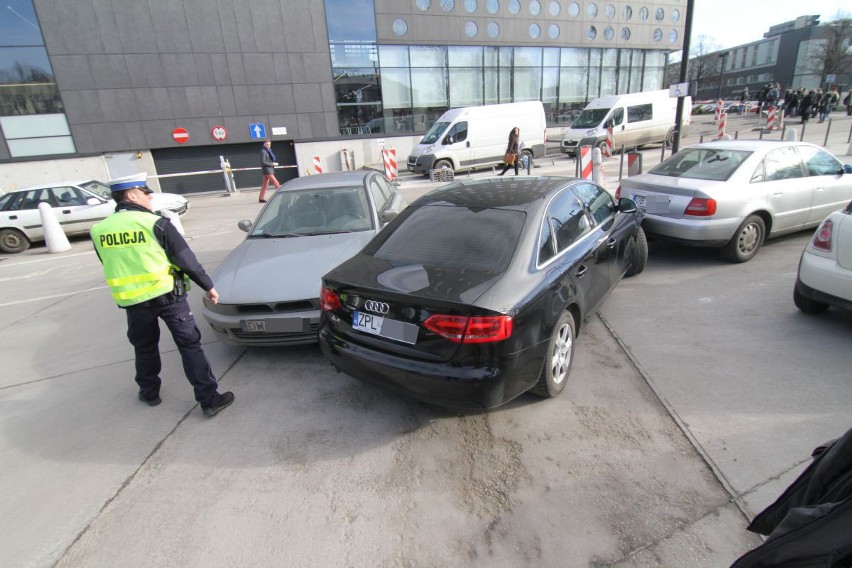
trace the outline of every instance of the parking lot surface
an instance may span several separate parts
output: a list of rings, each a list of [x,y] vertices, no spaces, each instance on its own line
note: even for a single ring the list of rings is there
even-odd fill
[[[652,242],[646,272],[622,282],[580,335],[573,372],[561,397],[544,401],[529,394],[489,413],[454,413],[415,403],[334,372],[315,347],[243,349],[220,344],[199,317],[206,352],[224,388],[236,392],[236,403],[211,420],[201,416],[169,335],[163,338],[163,404],[152,409],[136,401],[132,350],[126,339],[124,314],[112,304],[90,241],[74,238],[71,251],[50,255],[42,245],[0,260],[0,346],[4,370],[0,377],[0,565],[5,566],[695,566],[726,566],[761,541],[744,529],[750,517],[772,501],[807,464],[811,448],[849,429],[850,388],[847,352],[852,338],[852,315],[833,309],[817,317],[800,314],[791,301],[797,263],[809,231],[768,242],[754,261],[731,265],[713,253]],[[192,210],[182,220],[189,242],[209,273],[244,236],[235,223],[258,212],[256,191],[192,197]],[[558,156],[538,161],[537,175],[572,175],[573,161]],[[400,187],[410,200],[438,184],[404,174]],[[828,147],[845,162],[845,132]],[[194,310],[200,309],[200,292],[189,293]]]

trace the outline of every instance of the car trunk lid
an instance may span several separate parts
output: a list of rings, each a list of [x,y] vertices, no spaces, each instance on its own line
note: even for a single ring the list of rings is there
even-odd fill
[[[846,269],[852,270],[852,213],[845,212],[837,217],[837,232],[836,236],[838,264]]]
[[[707,194],[703,191],[719,184],[721,182],[690,179],[669,178],[664,176],[658,176],[660,180],[656,179],[652,182],[631,181],[622,183],[622,197],[627,197],[635,201],[643,213],[665,217],[676,218],[684,218],[686,210],[695,197],[704,198]]]

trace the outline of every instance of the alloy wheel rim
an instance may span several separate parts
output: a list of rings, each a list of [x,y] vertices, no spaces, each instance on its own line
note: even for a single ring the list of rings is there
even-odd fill
[[[740,235],[739,242],[741,252],[747,254],[753,251],[758,245],[760,232],[756,224],[750,224],[744,228]]]
[[[573,348],[573,339],[569,324],[564,324],[560,329],[558,334],[554,351],[551,362],[551,368],[553,380],[557,384],[561,384],[567,375],[568,370],[568,366]]]

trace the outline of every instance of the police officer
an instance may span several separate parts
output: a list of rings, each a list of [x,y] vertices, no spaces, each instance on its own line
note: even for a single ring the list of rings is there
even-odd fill
[[[102,263],[107,284],[116,303],[126,311],[128,326],[127,336],[135,351],[136,382],[139,386],[138,398],[150,406],[160,405],[161,361],[158,346],[160,333],[159,318],[166,323],[179,350],[186,375],[205,416],[211,417],[234,402],[233,392],[218,393],[218,384],[200,344],[201,337],[186,297],[189,279],[207,291],[207,297],[215,304],[219,299],[211,280],[179,232],[169,220],[154,213],[151,208],[151,190],[146,183],[146,174],[115,180],[110,183],[113,198],[117,203],[116,212],[92,227],[91,234],[95,249]]]

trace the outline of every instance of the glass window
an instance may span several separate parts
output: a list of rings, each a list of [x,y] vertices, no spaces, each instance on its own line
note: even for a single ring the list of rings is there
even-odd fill
[[[379,59],[383,73],[385,68],[390,67],[408,67],[409,63],[408,56],[408,46],[401,46],[381,45],[379,48]]]
[[[541,99],[542,71],[540,67],[536,68],[528,67],[516,67],[514,70],[514,101],[528,101]]]
[[[677,9],[673,9],[670,15],[672,22],[678,22],[680,19],[680,11]]]
[[[59,113],[64,111],[45,47],[8,47],[0,49],[0,116],[47,114]]]
[[[410,46],[411,67],[444,67],[446,63],[446,48],[439,46]]]
[[[441,9],[446,12],[450,12],[454,10],[455,4],[454,0],[441,0]]]
[[[537,0],[531,0],[528,7],[529,13],[534,16],[540,15],[541,10],[541,3]]]
[[[486,28],[486,32],[489,38],[496,38],[499,34],[500,29],[498,24],[495,22],[489,22]]]
[[[586,35],[587,39],[592,40],[594,40],[597,36],[597,30],[595,26],[589,26],[587,30]]]
[[[20,199],[20,194],[16,193],[9,193],[0,197],[0,211],[4,210],[9,206],[12,201]]]
[[[509,0],[508,7],[508,9],[509,13],[515,15],[519,13],[521,8],[519,0]]]
[[[623,27],[621,31],[621,36],[622,40],[627,41],[629,40],[631,36],[631,32],[630,28],[626,27]]]
[[[483,78],[483,72],[482,68],[463,68],[459,69],[449,69],[449,75],[450,97],[450,107],[477,106],[483,104],[483,94],[482,90]]]
[[[3,3],[3,14],[0,18],[0,46],[44,46],[38,20],[35,13],[32,0],[8,0]]]
[[[559,38],[560,34],[560,29],[558,25],[556,24],[551,24],[548,28],[548,36],[549,38],[554,40]]]
[[[486,4],[487,11],[491,14],[496,14],[499,10],[499,1],[497,0],[487,0],[487,6]]]
[[[653,118],[653,104],[647,104],[628,106],[627,111],[628,123],[632,123],[641,121],[650,120]]]
[[[726,181],[752,152],[727,150],[705,149],[695,148],[681,151],[651,169],[648,173],[663,176],[719,181]]]
[[[461,121],[453,125],[445,138],[445,142],[449,144],[453,144],[465,141],[467,139],[468,129],[468,123],[465,121]]]
[[[593,3],[589,3],[587,6],[586,12],[588,17],[590,18],[594,18],[597,16],[598,12],[597,4]]]
[[[597,224],[601,223],[613,215],[614,215],[617,209],[615,203],[609,193],[593,183],[583,182],[574,187],[575,192],[582,202],[588,209],[590,214],[595,220]]]
[[[375,42],[377,36],[376,32],[373,0],[325,0],[325,14],[328,33],[330,43],[347,42]]]
[[[422,11],[425,11],[429,9],[431,5],[431,1],[429,0],[416,0],[416,7]]]
[[[399,36],[404,36],[408,30],[408,26],[404,19],[396,19],[393,23],[392,28],[395,34]]]
[[[677,42],[679,36],[677,30],[671,30],[669,34],[669,39],[670,43],[674,43]]]
[[[586,101],[586,88],[588,81],[588,69],[585,67],[567,68],[561,68],[559,72],[560,74],[560,103],[574,103]]]
[[[542,224],[540,230],[538,263],[539,265],[543,264],[555,255],[555,239],[552,232],[549,220],[547,217]]]
[[[570,17],[575,18],[579,15],[580,11],[580,7],[578,3],[576,2],[571,2],[568,6],[568,12]]]
[[[660,28],[656,28],[653,33],[653,39],[656,43],[661,41],[663,37],[663,33],[661,29]]]
[[[770,151],[764,159],[765,177],[765,181],[773,181],[798,178],[804,177],[801,165],[801,159],[793,147],[787,147]]]
[[[657,21],[661,21],[665,19],[665,10],[661,7],[656,9],[655,14],[655,18]]]
[[[799,150],[804,160],[808,172],[811,176],[834,175],[841,175],[843,172],[843,164],[832,155],[825,151],[815,147],[805,146],[800,146]]]
[[[382,97],[382,102],[385,107],[390,109],[410,107],[412,103],[409,70],[405,69],[383,68],[381,75]]]
[[[639,14],[640,20],[645,21],[647,20],[649,16],[649,12],[648,8],[643,6],[640,10]]]
[[[392,191],[382,178],[374,176],[369,183],[369,190],[377,211],[381,212],[386,206],[391,199],[392,195]]]
[[[447,79],[446,70],[442,67],[440,68],[420,68],[411,70],[412,94],[412,102],[415,107],[431,107],[438,106],[445,107],[448,105],[447,88]]]
[[[555,17],[559,15],[561,10],[560,2],[554,0],[549,3],[549,12],[552,17]]]
[[[60,187],[51,188],[54,200],[60,207],[67,206],[77,206],[86,205],[87,196],[83,194],[83,192],[76,188],[68,186]]]
[[[616,14],[616,10],[614,5],[610,4],[607,4],[605,8],[605,14],[607,18],[612,19],[614,18]]]
[[[562,252],[591,230],[591,225],[587,217],[583,206],[572,191],[566,190],[559,194],[553,201],[549,207],[547,216],[556,237],[557,251]]]
[[[514,49],[514,63],[516,67],[541,67],[542,63],[543,53],[542,48],[536,47],[519,47]]]
[[[624,7],[623,12],[623,16],[624,20],[629,20],[631,19],[633,14],[633,10],[631,6],[630,7],[629,5]]]
[[[529,26],[529,27],[528,31],[529,35],[532,39],[537,39],[540,37],[541,33],[541,29],[539,25],[534,23]]]
[[[448,48],[448,59],[449,67],[481,67],[483,63],[483,47],[470,47],[452,46]]]
[[[475,38],[478,32],[478,27],[476,23],[472,21],[465,22],[464,29],[465,35],[470,38]]]
[[[473,13],[476,11],[477,7],[477,1],[475,0],[464,0],[464,5],[465,11],[469,13]]]
[[[604,30],[604,38],[608,41],[613,39],[614,35],[614,30],[611,26],[607,26]]]
[[[58,205],[52,199],[50,192],[46,189],[38,189],[19,193],[21,197],[17,200],[9,203],[7,210],[11,211],[22,210],[30,210],[38,208],[38,204],[43,202],[51,205],[52,207]]]
[[[559,48],[543,48],[543,65],[546,66],[559,67]]]

